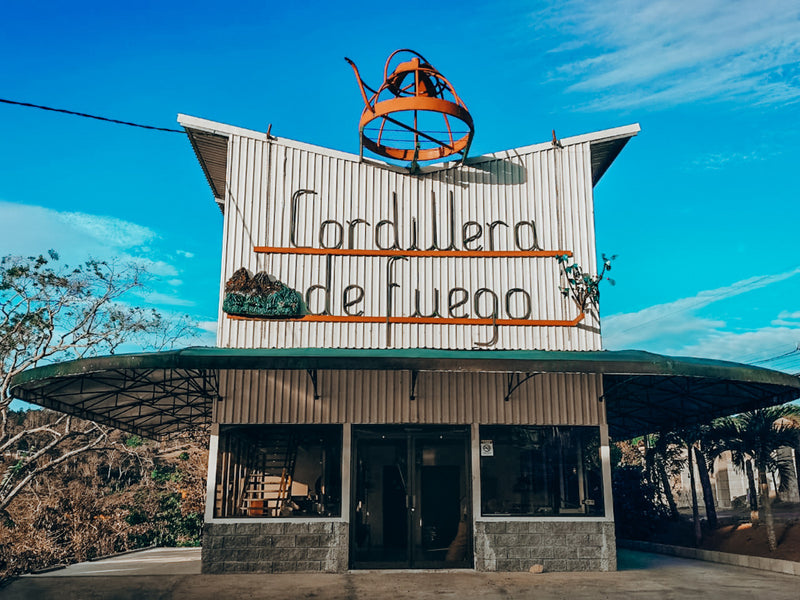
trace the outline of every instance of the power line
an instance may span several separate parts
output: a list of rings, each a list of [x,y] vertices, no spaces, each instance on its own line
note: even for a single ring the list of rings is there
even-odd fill
[[[72,115],[111,123],[129,126],[151,130],[184,134],[186,131],[141,124],[114,119],[63,109],[16,101],[0,98],[0,103],[33,108],[54,112]]]
[[[737,357],[738,362],[749,364],[758,364],[762,362],[767,362],[785,355],[790,356],[799,350],[796,348],[788,352],[783,352],[783,348],[785,348],[787,344],[783,343],[778,346],[773,346],[749,353],[745,355]]]
[[[794,349],[788,352],[776,356],[770,357],[752,362],[751,364],[756,364],[773,361],[787,357],[788,357],[797,353],[800,352],[800,345],[797,345]]]

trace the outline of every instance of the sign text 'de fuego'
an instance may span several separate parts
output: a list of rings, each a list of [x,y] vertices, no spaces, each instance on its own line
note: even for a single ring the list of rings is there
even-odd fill
[[[348,220],[327,219],[317,223],[302,223],[299,217],[302,202],[312,201],[316,191],[300,188],[290,199],[288,247],[256,246],[253,250],[258,253],[320,256],[318,270],[321,280],[302,291],[308,313],[297,319],[312,322],[467,325],[514,326],[574,326],[584,318],[582,313],[569,320],[532,319],[533,301],[532,291],[519,287],[510,287],[505,290],[482,287],[472,290],[458,286],[443,290],[436,287],[429,291],[418,285],[409,291],[411,314],[400,314],[395,296],[401,292],[397,269],[406,261],[420,260],[479,258],[488,260],[500,258],[552,258],[573,254],[566,250],[544,250],[540,248],[535,221],[525,220],[509,223],[502,220],[483,222],[467,220],[457,224],[453,192],[448,195],[445,216],[446,236],[440,236],[440,204],[433,191],[428,202],[427,223],[412,216],[407,224],[400,223],[396,193],[391,193],[390,216],[373,223],[359,217]],[[382,260],[380,281],[374,281],[368,289],[356,282],[345,282],[339,291],[332,289],[331,282],[342,278],[333,276],[333,256],[361,257],[366,260]],[[368,293],[384,294],[384,315],[366,315],[364,308]],[[371,247],[357,247],[356,239],[365,237]]]

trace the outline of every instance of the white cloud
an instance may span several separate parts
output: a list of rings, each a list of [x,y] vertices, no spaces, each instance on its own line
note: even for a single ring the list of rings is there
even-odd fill
[[[699,334],[720,329],[727,324],[723,321],[696,316],[695,312],[713,303],[774,284],[800,274],[800,266],[788,272],[748,278],[720,288],[702,291],[693,296],[662,304],[655,305],[632,313],[623,313],[606,316],[603,321],[603,337],[605,347],[609,349],[638,348],[656,342],[667,343],[676,338],[687,338],[688,334]]]
[[[562,54],[566,60],[552,76],[568,82],[568,91],[590,93],[592,97],[587,109],[630,108],[646,105],[670,105],[719,98],[744,100],[749,103],[778,104],[800,100],[800,5],[794,0],[767,0],[757,3],[746,0],[608,0],[601,2],[590,0],[560,0],[532,17],[567,38],[555,51]]]
[[[796,311],[792,312],[788,311],[781,311],[778,316],[779,319],[800,319],[800,311]]]
[[[176,277],[179,273],[175,266],[161,260],[156,260],[145,257],[126,254],[120,254],[115,258],[124,263],[133,263],[141,266],[149,273],[158,277]]]
[[[197,327],[205,331],[216,334],[218,327],[218,321],[214,320],[215,321],[202,321],[198,322]]]
[[[199,321],[197,324],[198,329],[202,332],[196,336],[197,342],[198,345],[207,346],[216,346],[216,341],[218,322],[216,321]]]
[[[120,252],[144,252],[143,244],[158,237],[156,233],[144,226],[111,217],[72,212],[61,212],[43,207],[0,201],[0,220],[4,232],[0,240],[0,254],[35,255],[44,253],[49,249],[55,249],[65,262],[72,264],[80,263],[90,257],[103,260],[119,256]]]
[[[775,320],[771,321],[771,325],[777,327],[787,326],[792,327],[800,327],[800,311],[791,312],[789,311],[781,311]]]
[[[74,212],[61,212],[43,207],[0,201],[0,224],[2,231],[0,238],[0,256],[9,255],[33,256],[46,253],[49,248],[59,252],[62,264],[77,265],[90,258],[123,264],[132,263],[142,266],[151,276],[146,282],[147,287],[133,291],[125,303],[155,307],[164,316],[179,318],[184,314],[175,312],[188,307],[198,311],[196,300],[178,292],[189,274],[184,274],[169,261],[184,265],[177,257],[193,258],[193,253],[160,248],[163,241],[157,233],[145,226],[111,217]],[[214,345],[216,337],[216,321],[201,321],[190,336],[180,342],[181,347],[188,344]],[[141,350],[138,344],[132,342],[127,348],[131,351]],[[189,262],[188,267],[197,266]]]
[[[93,215],[75,212],[58,212],[52,211],[59,221],[81,233],[89,236],[103,243],[119,248],[131,248],[143,245],[156,237],[155,233],[148,228],[112,217]]]
[[[775,152],[765,151],[761,149],[745,153],[741,152],[736,152],[712,153],[701,156],[692,161],[694,166],[712,170],[722,169],[733,163],[762,162],[771,159],[775,156]]]
[[[742,332],[726,331],[713,331],[704,336],[695,343],[677,348],[664,350],[666,354],[677,354],[754,363],[773,368],[781,368],[780,364],[776,360],[772,364],[764,359],[782,354],[786,351],[796,347],[800,339],[800,322],[794,327],[766,327],[751,331]]]
[[[173,289],[182,283],[178,269],[160,257],[165,255],[146,243],[158,240],[158,234],[145,226],[111,217],[74,212],[61,212],[42,207],[0,201],[0,222],[3,228],[3,234],[0,238],[0,255],[14,255],[33,256],[46,253],[48,249],[57,250],[63,264],[76,265],[88,259],[105,260],[121,263],[134,263],[144,268],[152,277],[148,284],[154,287],[163,287],[165,283],[170,287],[165,290],[147,290],[138,295],[152,305],[177,306],[194,306],[195,302],[175,294]]]
[[[137,294],[149,304],[154,305],[181,306],[188,307],[196,305],[195,301],[171,294],[152,291],[148,291],[138,294]]]

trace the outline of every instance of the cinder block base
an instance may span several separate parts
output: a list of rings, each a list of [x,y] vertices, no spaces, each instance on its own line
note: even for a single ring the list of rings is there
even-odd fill
[[[544,572],[565,571],[616,571],[616,549],[614,524],[610,522],[567,522],[521,521],[498,522],[492,521],[478,521],[475,525],[475,568],[479,571],[528,571],[535,565],[542,565]]]
[[[348,527],[346,523],[336,522],[255,522],[234,524],[220,523],[205,523],[202,550],[202,573],[250,572],[255,573],[303,572],[345,572],[348,566]]]

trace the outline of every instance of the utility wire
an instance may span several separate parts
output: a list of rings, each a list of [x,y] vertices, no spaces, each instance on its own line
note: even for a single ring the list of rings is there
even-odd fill
[[[751,364],[756,364],[773,361],[787,357],[788,357],[800,351],[800,344],[792,350],[783,354],[759,360],[753,361],[752,360]]]
[[[72,115],[117,124],[158,131],[186,134],[184,130],[165,128],[141,124],[119,120],[63,109],[50,107],[23,102],[9,100],[0,98],[0,103],[15,105]]]

